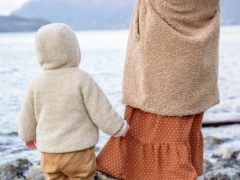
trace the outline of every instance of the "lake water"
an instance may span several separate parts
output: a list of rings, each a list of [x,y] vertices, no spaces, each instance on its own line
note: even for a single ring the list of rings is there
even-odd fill
[[[35,55],[34,42],[35,33],[0,33],[0,164],[19,158],[27,158],[34,163],[38,162],[40,158],[40,154],[37,150],[31,151],[25,148],[22,141],[18,139],[17,133],[19,113],[21,105],[27,86],[30,81],[37,73],[42,72]],[[118,30],[116,31],[87,31],[77,32],[82,54],[82,59],[80,68],[92,75],[99,84],[108,97],[114,108],[123,116],[124,107],[121,103],[121,89],[122,77],[128,34],[128,30]],[[220,104],[212,108],[205,113],[204,120],[215,120],[240,119],[240,26],[232,26],[230,27],[222,27],[221,31],[220,50],[219,84],[221,100]],[[204,136],[209,135],[221,138],[229,139],[228,143],[224,143],[216,148],[205,150],[205,156],[210,157],[211,153],[219,149],[230,148],[232,147],[240,149],[240,125],[233,125],[216,128],[203,128]],[[109,137],[101,131],[100,139],[97,148],[98,152],[104,145]]]

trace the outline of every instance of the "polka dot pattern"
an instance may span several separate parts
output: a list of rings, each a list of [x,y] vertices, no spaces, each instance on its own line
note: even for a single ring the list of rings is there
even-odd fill
[[[118,179],[133,180],[150,180],[157,180],[161,179],[168,180],[195,180],[199,176],[203,174],[203,140],[201,130],[203,112],[197,115],[180,117],[173,117],[161,116],[149,113],[127,106],[125,112],[125,118],[128,122],[130,126],[130,130],[125,138],[117,138],[111,137],[105,146],[99,154],[97,158],[97,170],[109,175]]]

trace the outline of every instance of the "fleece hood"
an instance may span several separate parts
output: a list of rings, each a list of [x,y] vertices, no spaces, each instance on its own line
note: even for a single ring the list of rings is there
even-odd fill
[[[37,33],[35,39],[35,43],[36,51],[39,61],[40,64],[44,70],[48,70],[57,69],[63,68],[78,67],[81,59],[79,44],[76,35],[70,27],[65,24],[55,23],[47,25],[46,25],[40,28]]]

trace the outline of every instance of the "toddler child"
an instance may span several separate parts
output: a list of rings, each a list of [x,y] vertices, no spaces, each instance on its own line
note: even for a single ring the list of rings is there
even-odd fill
[[[95,172],[95,145],[97,144],[99,136],[99,128],[108,134],[117,137],[125,136],[129,128],[127,122],[121,118],[111,106],[106,96],[94,80],[86,73],[78,68],[81,59],[80,50],[77,38],[75,34],[67,25],[55,23],[41,27],[36,34],[36,50],[40,65],[44,70],[34,78],[29,85],[28,89],[21,111],[19,127],[19,136],[25,143],[28,149],[36,149],[35,142],[37,143],[37,148],[42,152],[41,167],[48,180],[61,180],[70,179],[93,180]]]

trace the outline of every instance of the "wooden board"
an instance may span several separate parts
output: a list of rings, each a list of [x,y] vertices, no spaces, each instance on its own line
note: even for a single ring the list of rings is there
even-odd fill
[[[236,124],[240,124],[240,119],[236,120],[238,119],[234,120],[224,120],[216,121],[204,120],[202,126],[203,127],[212,127],[210,126],[214,127],[227,125]]]

